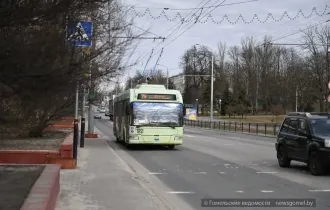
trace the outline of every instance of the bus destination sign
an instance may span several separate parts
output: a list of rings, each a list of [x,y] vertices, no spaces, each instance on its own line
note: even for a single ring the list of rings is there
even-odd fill
[[[176,95],[170,94],[138,94],[138,95],[137,99],[144,100],[176,100]]]

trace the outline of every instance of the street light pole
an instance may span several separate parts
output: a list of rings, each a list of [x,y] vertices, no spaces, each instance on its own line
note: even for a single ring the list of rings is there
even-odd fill
[[[214,78],[213,80],[214,74],[214,57],[212,53],[212,67],[211,72],[212,70],[211,75],[211,97],[210,101],[211,99],[210,110],[210,120],[213,121],[213,88]]]
[[[169,71],[168,67],[160,64],[157,64],[157,65],[167,68],[167,83],[166,81],[167,86],[166,86],[168,90],[169,82]]]
[[[198,104],[198,99],[196,99],[196,113],[198,116],[198,107],[199,109]]]
[[[220,117],[222,112],[221,105],[221,99],[219,99],[220,110],[219,111],[219,119]]]
[[[214,57],[212,51],[212,49],[211,48],[204,45],[203,46],[208,48],[212,54],[211,63],[212,61],[211,66],[212,66],[211,69],[211,95],[210,99],[211,97],[210,102],[210,120],[213,121],[213,94],[214,96],[213,92],[214,76]],[[198,45],[202,45],[200,44],[195,44]]]

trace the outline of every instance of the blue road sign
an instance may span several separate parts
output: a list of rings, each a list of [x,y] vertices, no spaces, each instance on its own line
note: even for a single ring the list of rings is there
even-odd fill
[[[92,33],[93,27],[92,22],[82,21],[76,21],[78,22],[74,22],[71,27],[68,27],[67,32],[67,37],[68,41],[74,45],[74,46],[89,47],[92,45]]]

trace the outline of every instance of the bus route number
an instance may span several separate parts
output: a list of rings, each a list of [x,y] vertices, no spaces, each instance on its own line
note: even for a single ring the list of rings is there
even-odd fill
[[[142,134],[143,133],[143,129],[142,128],[138,128],[137,131],[138,134]]]

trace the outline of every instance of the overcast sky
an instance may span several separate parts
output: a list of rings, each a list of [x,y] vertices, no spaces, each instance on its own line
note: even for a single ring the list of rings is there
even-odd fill
[[[147,68],[152,68],[155,64],[162,48],[165,45],[163,53],[159,61],[160,64],[168,67],[170,75],[175,75],[182,71],[179,66],[181,58],[185,51],[195,44],[200,44],[205,45],[215,51],[219,42],[224,42],[229,46],[236,45],[240,45],[242,38],[252,36],[261,41],[264,36],[268,35],[272,36],[274,40],[279,39],[275,43],[299,43],[301,33],[281,39],[280,38],[298,31],[314,24],[327,20],[327,16],[320,17],[314,14],[311,18],[307,19],[300,17],[295,20],[289,20],[286,16],[281,22],[275,22],[270,20],[263,24],[256,21],[250,24],[246,24],[239,22],[236,24],[230,24],[226,21],[219,25],[215,24],[210,21],[206,23],[197,23],[179,37],[179,35],[194,23],[186,23],[180,26],[180,22],[178,19],[172,22],[167,20],[164,16],[156,20],[152,19],[149,15],[134,18],[135,26],[145,29],[149,29],[150,33],[143,36],[155,37],[155,34],[162,37],[166,37],[174,31],[175,32],[164,41],[160,40],[140,40],[136,50],[130,61],[133,62],[142,56],[140,63],[130,69],[126,77],[133,76],[136,70],[143,70],[153,48],[154,52]],[[318,12],[322,13],[330,1],[324,0],[257,0],[259,1],[223,6],[216,8],[207,8],[203,9],[202,17],[210,13],[216,21],[220,21],[224,15],[228,15],[229,19],[232,21],[236,20],[241,13],[245,20],[251,20],[254,14],[257,14],[261,20],[265,19],[269,12],[277,19],[286,11],[293,18],[301,8],[305,15],[309,15],[315,6]],[[122,0],[126,6],[135,6],[135,10],[139,13],[143,13],[146,8],[150,8],[152,16],[158,16],[162,10],[156,8],[171,8],[165,12],[170,18],[174,18],[179,11],[183,17],[193,13],[200,14],[201,10],[170,10],[173,9],[179,9],[214,6],[223,2],[223,0],[155,0]],[[245,2],[250,0],[227,0],[222,4],[230,4],[240,2]],[[133,10],[129,10],[129,15],[134,16],[135,14]],[[141,29],[133,28],[138,33],[144,32]],[[124,81],[124,77],[119,80]],[[206,17],[200,20],[206,20]],[[330,12],[330,8],[326,11]]]

